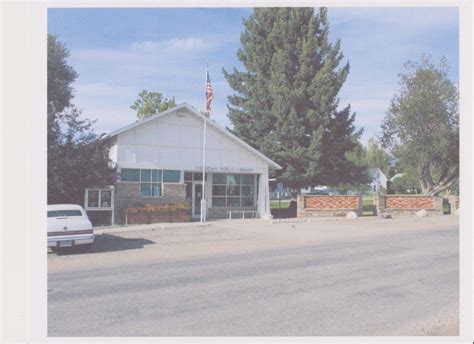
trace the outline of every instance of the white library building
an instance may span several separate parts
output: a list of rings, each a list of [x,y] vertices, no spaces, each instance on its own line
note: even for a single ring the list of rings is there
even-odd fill
[[[150,205],[159,205],[186,202],[190,205],[191,217],[195,219],[209,219],[253,217],[270,217],[269,182],[269,169],[281,169],[279,165],[213,121],[207,118],[189,104],[184,103],[166,111],[116,130],[105,137],[110,143],[110,158],[117,168],[118,179],[113,190],[87,189],[85,195],[85,207],[87,211],[112,209],[112,222],[124,223],[124,209]],[[203,181],[203,169],[205,177]]]

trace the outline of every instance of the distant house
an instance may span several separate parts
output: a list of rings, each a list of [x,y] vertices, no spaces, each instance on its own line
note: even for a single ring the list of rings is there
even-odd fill
[[[313,194],[330,195],[339,195],[340,193],[339,191],[326,186],[319,185],[315,187],[309,187],[300,189],[300,194]]]
[[[370,169],[369,170],[369,175],[371,176],[370,191],[371,192],[376,193],[381,191],[381,187],[382,187],[387,190],[387,183],[388,179],[387,178],[380,168],[372,168]]]

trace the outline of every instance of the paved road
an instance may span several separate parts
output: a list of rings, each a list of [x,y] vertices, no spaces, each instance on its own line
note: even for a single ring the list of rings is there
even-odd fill
[[[136,261],[120,266],[120,257],[115,265],[101,266],[100,262],[80,268],[53,270],[48,274],[48,336],[313,336],[430,335],[458,335],[459,264],[458,245],[459,238],[457,224],[438,228],[396,232],[380,236],[331,241],[316,244],[256,250],[245,253],[219,254],[183,259]]]

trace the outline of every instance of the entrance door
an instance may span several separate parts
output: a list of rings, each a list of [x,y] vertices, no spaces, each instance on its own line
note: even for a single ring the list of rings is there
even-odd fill
[[[201,208],[202,190],[202,183],[193,182],[193,191],[192,212],[193,217],[197,217],[200,216],[201,212]]]

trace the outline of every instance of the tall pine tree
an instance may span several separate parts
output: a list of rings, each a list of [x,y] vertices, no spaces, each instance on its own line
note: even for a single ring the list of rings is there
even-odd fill
[[[362,182],[366,177],[364,170],[346,158],[346,153],[357,147],[361,131],[356,131],[354,125],[355,114],[351,114],[350,105],[338,111],[338,93],[349,73],[349,62],[340,67],[343,56],[340,50],[340,40],[333,44],[328,39],[329,27],[326,8],[322,8],[315,14],[313,8],[257,8],[244,22],[245,28],[241,35],[241,47],[236,54],[245,67],[245,71],[239,71],[234,67],[231,73],[224,70],[226,79],[235,92],[229,99],[229,117],[233,125],[234,133],[279,163],[284,168],[277,172],[277,177],[294,189],[304,186],[323,184],[333,185],[341,183]]]

